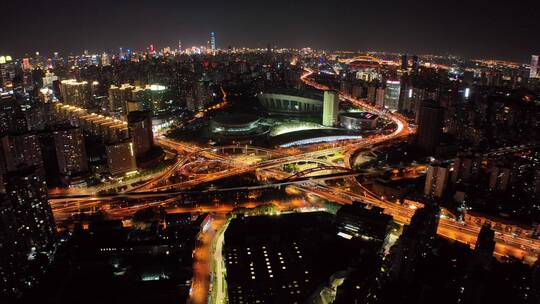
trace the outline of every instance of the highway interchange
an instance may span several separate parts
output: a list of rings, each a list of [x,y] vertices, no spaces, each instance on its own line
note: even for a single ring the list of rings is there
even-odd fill
[[[408,137],[414,130],[405,118],[397,114],[385,112],[350,96],[341,94],[340,98],[356,107],[365,109],[393,122],[396,126],[391,134],[383,134],[354,141],[345,141],[332,144],[317,144],[295,149],[270,149],[257,147],[239,146],[235,148],[261,156],[258,162],[245,162],[217,147],[203,148],[183,143],[157,135],[154,141],[162,147],[179,155],[176,162],[159,174],[155,174],[147,181],[122,193],[113,194],[112,197],[128,197],[140,199],[155,198],[143,204],[112,208],[108,199],[95,193],[58,193],[51,195],[50,202],[56,218],[61,221],[82,210],[106,209],[109,215],[121,218],[128,216],[137,210],[149,206],[160,206],[168,208],[168,212],[210,212],[221,214],[229,212],[238,205],[222,203],[212,206],[195,206],[177,207],[178,195],[196,186],[205,184],[225,178],[253,172],[260,176],[265,176],[285,180],[294,174],[283,169],[286,164],[311,162],[321,166],[351,168],[351,160],[355,154],[381,144],[399,141]],[[360,201],[369,205],[383,208],[384,212],[392,216],[397,223],[408,224],[416,209],[423,206],[418,203],[402,204],[384,199],[364,188],[352,174],[336,177],[346,180],[350,187],[333,186],[322,179],[305,179],[285,184],[300,191],[313,194],[329,201],[344,204]],[[540,250],[539,240],[497,231],[496,239],[495,255],[514,257],[528,263],[534,263]],[[480,226],[467,224],[451,217],[441,216],[437,233],[442,236],[474,247]],[[212,262],[201,258],[212,259],[213,253],[206,248],[196,248],[196,266],[200,268],[194,277],[191,299],[191,303],[206,303],[209,285],[208,280]],[[193,174],[192,178],[168,185],[166,181],[180,170],[186,170],[186,166],[200,159],[224,163],[224,169],[214,172]],[[306,84],[323,90],[328,88],[309,78],[315,71],[307,69],[301,78]],[[337,154],[344,155],[341,164],[327,161],[326,157]],[[216,231],[225,224],[222,216],[216,216]],[[204,244],[212,244],[212,238],[215,232],[204,236]],[[202,111],[194,116],[201,118],[206,111]],[[323,174],[331,175],[336,172],[327,172],[323,170]],[[161,195],[163,200],[154,200]]]

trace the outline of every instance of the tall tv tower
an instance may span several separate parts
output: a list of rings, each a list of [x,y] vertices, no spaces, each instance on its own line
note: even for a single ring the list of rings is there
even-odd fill
[[[216,44],[215,33],[213,32],[211,32],[210,36],[211,40],[210,38],[211,46],[211,50],[214,51],[216,50]]]

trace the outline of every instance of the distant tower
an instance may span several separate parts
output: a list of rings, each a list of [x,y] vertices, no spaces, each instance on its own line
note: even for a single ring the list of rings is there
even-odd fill
[[[216,42],[215,33],[213,32],[211,32],[210,37],[211,46],[211,50],[214,51],[216,50]]]
[[[110,59],[109,55],[105,52],[101,55],[101,65],[104,66],[109,66],[110,64]]]
[[[531,58],[530,74],[530,78],[540,78],[540,72],[539,59],[539,55],[532,55]]]
[[[330,127],[336,125],[338,120],[339,100],[339,95],[337,91],[329,90],[324,92],[323,114],[323,118],[322,125]]]
[[[178,42],[178,53],[181,53],[182,51],[182,44],[180,39]]]

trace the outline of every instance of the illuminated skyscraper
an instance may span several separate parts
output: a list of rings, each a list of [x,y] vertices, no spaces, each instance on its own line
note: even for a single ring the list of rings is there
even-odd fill
[[[539,59],[539,55],[532,55],[531,58],[530,74],[530,78],[540,78],[540,72]]]
[[[323,113],[323,117],[322,124],[325,126],[334,126],[338,123],[339,100],[339,95],[337,91],[329,90],[324,92]]]
[[[400,81],[396,81],[388,80],[386,83],[386,87],[384,93],[384,107],[391,111],[396,111],[398,110],[400,94],[401,86]]]
[[[216,42],[215,33],[213,32],[211,32],[210,40],[211,44],[211,50],[214,51],[216,50]]]

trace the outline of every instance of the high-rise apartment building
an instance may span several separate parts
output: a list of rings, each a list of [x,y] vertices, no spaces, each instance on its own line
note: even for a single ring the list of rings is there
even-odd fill
[[[449,168],[441,166],[429,166],[428,171],[426,175],[426,179],[425,183],[424,192],[425,195],[430,197],[441,198],[443,195],[447,185],[449,177]]]
[[[38,253],[47,253],[52,251],[56,236],[56,230],[53,215],[48,200],[48,193],[45,181],[35,166],[22,166],[15,171],[4,175],[6,191],[0,195],[0,277],[3,281],[0,285],[0,297],[6,296],[16,298],[28,287],[36,285],[39,273],[30,267],[32,261]]]
[[[153,145],[153,137],[152,126],[151,113],[148,111],[143,112],[141,111],[138,111],[129,113],[128,118],[128,122],[129,134],[133,141],[134,150],[136,158],[144,157],[152,149]]]
[[[5,163],[6,171],[15,171],[20,165],[35,166],[42,166],[43,164],[40,145],[38,136],[30,133],[20,134],[4,135],[0,140],[2,147],[2,152]]]
[[[70,79],[68,80],[61,80],[59,89],[62,101],[67,104],[77,106],[84,108],[90,108],[94,106],[93,101],[93,93],[99,83],[95,82],[91,83],[86,81],[78,81],[74,79]]]
[[[53,131],[54,141],[59,171],[59,172],[64,175],[70,176],[78,173],[82,173],[88,171],[88,164],[83,131],[79,128],[74,127],[67,129]]]
[[[111,85],[108,92],[109,94],[109,105],[108,110],[113,113],[120,113],[124,114],[131,111],[152,110],[155,112],[168,111],[164,102],[163,94],[167,88],[156,84],[152,85],[138,86],[127,84],[123,84],[119,86]]]
[[[193,111],[197,111],[203,109],[206,105],[212,101],[212,92],[209,85],[209,81],[205,79],[202,79],[195,83],[194,88],[193,86],[192,96],[188,96],[186,101],[188,110]]]

